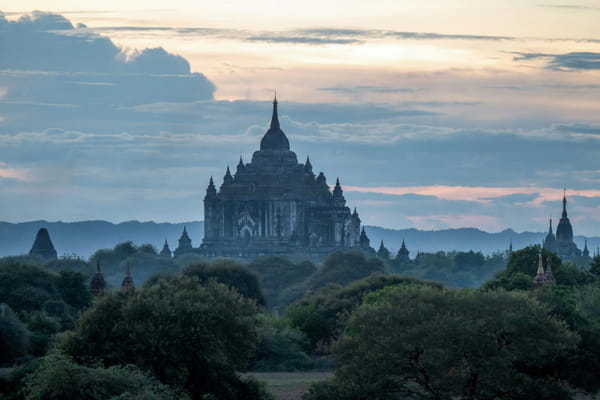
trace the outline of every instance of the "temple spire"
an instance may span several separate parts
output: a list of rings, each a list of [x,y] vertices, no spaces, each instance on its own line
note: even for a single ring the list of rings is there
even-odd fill
[[[563,204],[562,217],[563,219],[567,218],[566,203],[567,205],[566,194],[566,189],[565,187],[563,194],[563,198],[562,202]]]
[[[537,276],[543,276],[545,273],[543,266],[542,255],[540,251],[538,262]]]
[[[278,113],[277,106],[278,102],[277,101],[276,94],[275,92],[273,103],[273,112],[270,126],[272,129],[275,128],[277,129],[281,127],[280,126],[278,118]]]
[[[552,220],[550,217],[549,224],[549,234],[552,234],[553,233],[552,224]]]

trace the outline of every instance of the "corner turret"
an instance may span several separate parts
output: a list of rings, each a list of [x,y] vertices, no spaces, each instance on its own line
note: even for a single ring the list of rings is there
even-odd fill
[[[242,158],[241,155],[236,169],[236,175],[245,170],[245,166]]]
[[[334,203],[336,207],[344,207],[346,203],[346,201],[343,195],[343,191],[340,184],[339,179],[338,177],[336,180],[336,184],[333,191],[333,197]]]
[[[225,173],[223,180],[223,185],[231,184],[233,182],[233,178],[230,172],[230,169],[228,164],[226,171],[226,175]]]
[[[307,173],[311,174],[313,173],[312,169],[312,165],[308,156],[307,155],[306,163],[305,161],[304,169]]]
[[[206,192],[205,200],[210,200],[215,198],[217,194],[213,179],[211,175],[209,182]]]
[[[370,244],[370,240],[367,235],[363,225],[360,235],[359,243],[361,248],[366,249],[371,249]]]

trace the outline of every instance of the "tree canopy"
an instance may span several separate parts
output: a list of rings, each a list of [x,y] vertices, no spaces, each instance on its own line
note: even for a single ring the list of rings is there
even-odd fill
[[[580,339],[560,321],[548,315],[548,309],[525,294],[519,293],[439,290],[421,286],[394,286],[369,295],[363,305],[353,314],[337,349],[339,367],[333,383],[314,386],[307,399],[432,399],[449,398],[472,399],[519,398],[555,399],[570,398],[568,388],[560,383],[555,372],[556,361],[576,347]]]

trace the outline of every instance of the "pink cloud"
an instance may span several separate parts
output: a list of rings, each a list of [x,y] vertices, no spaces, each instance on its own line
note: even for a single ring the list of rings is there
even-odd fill
[[[491,199],[516,194],[538,194],[531,202],[523,203],[523,205],[538,206],[547,201],[558,201],[562,199],[564,189],[527,186],[529,187],[486,187],[464,186],[453,186],[435,185],[433,186],[382,187],[371,187],[345,186],[343,190],[352,192],[375,193],[394,195],[416,194],[426,196],[433,196],[439,199],[448,200],[473,201],[483,203],[489,203]],[[568,190],[566,195],[571,196],[575,195],[585,197],[600,197],[600,190]]]

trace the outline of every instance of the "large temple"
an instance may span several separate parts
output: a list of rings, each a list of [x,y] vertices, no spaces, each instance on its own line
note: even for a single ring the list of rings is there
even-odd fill
[[[234,173],[227,167],[221,186],[217,189],[211,176],[204,200],[205,232],[203,241],[199,248],[191,248],[186,232],[182,238],[183,242],[175,251],[175,255],[193,251],[207,257],[231,257],[250,258],[266,255],[279,255],[295,259],[308,259],[321,260],[333,251],[356,249],[374,254],[355,208],[353,212],[347,205],[339,179],[331,191],[322,172],[315,175],[309,159],[300,164],[279,124],[277,102],[275,98],[270,126],[260,142],[260,149],[254,152],[251,163],[244,163],[241,158]]]
[[[552,221],[550,218],[549,231],[544,241],[543,246],[546,250],[556,253],[561,259],[566,260],[573,261],[582,256],[589,259],[589,252],[587,248],[587,241],[583,252],[578,248],[573,239],[573,229],[567,214],[566,204],[567,205],[566,193],[562,201],[562,215],[556,230],[556,236],[553,232]]]

